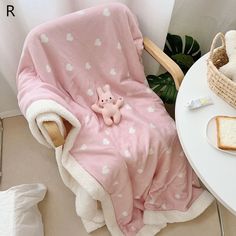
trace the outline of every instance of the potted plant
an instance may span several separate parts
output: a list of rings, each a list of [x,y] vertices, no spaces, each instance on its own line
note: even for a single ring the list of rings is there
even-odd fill
[[[176,62],[180,67],[185,74],[195,61],[199,59],[201,55],[200,47],[197,41],[190,36],[185,36],[184,42],[180,36],[168,33],[164,49],[164,52]],[[150,87],[162,100],[166,104],[175,104],[177,93],[174,82],[171,75],[167,72],[159,75],[148,75],[147,78]]]

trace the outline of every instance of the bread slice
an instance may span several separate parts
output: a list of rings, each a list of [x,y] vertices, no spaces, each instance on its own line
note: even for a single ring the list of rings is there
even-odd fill
[[[218,116],[216,117],[217,133],[217,144],[220,149],[227,150],[236,150],[236,117],[222,116]]]

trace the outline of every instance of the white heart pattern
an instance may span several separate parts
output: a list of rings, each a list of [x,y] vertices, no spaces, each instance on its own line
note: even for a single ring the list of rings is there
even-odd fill
[[[162,209],[165,210],[167,209],[166,204],[164,202],[161,206]]]
[[[49,39],[47,35],[45,34],[41,34],[40,37],[41,42],[44,43],[48,43]]]
[[[125,107],[127,110],[132,110],[132,107],[128,104],[126,104]]]
[[[105,134],[108,135],[110,134],[109,130],[105,130]]]
[[[67,63],[66,66],[66,70],[70,72],[73,71],[74,68],[73,67],[70,63]]]
[[[131,154],[127,148],[124,152],[124,156],[128,158],[132,157],[131,156]]]
[[[184,174],[182,172],[177,175],[179,178],[183,178]]]
[[[104,145],[109,145],[110,143],[110,141],[106,138],[104,138],[102,142]]]
[[[129,134],[134,134],[136,131],[136,129],[132,127],[130,127],[129,130]]]
[[[123,211],[125,212],[122,212],[122,216],[127,217],[125,216],[129,216],[128,215],[127,211]]]
[[[118,42],[117,47],[118,50],[121,50],[122,49],[121,46],[120,42]]]
[[[109,174],[110,172],[110,170],[108,166],[106,165],[104,165],[102,169],[102,174],[105,175]]]
[[[88,114],[85,118],[85,123],[88,124],[90,120],[90,116]]]
[[[113,186],[115,186],[119,184],[118,180],[117,182],[116,180],[113,184]]]
[[[149,128],[155,129],[157,127],[152,123],[151,122],[149,126],[151,127]]]
[[[149,204],[154,204],[155,202],[154,198],[153,200],[152,198],[149,202]]]
[[[97,38],[94,43],[95,46],[101,46],[102,44],[102,43],[101,39]]]
[[[147,109],[147,111],[150,113],[152,113],[156,110],[152,107],[150,105]]]
[[[46,65],[46,70],[49,74],[51,71],[51,67],[48,65]]]
[[[171,149],[169,149],[165,152],[167,155],[171,154]]]
[[[153,155],[154,153],[154,152],[153,148],[149,148],[148,155],[149,156]]]
[[[92,89],[88,89],[87,92],[88,97],[89,96],[93,96],[94,94],[93,90]]]
[[[83,151],[87,149],[87,145],[85,144],[83,144],[81,145],[79,150],[82,150]]]
[[[110,74],[114,76],[115,75],[117,74],[115,69],[113,68],[110,70]]]
[[[89,62],[86,62],[85,67],[86,70],[90,70],[91,68],[91,66]]]
[[[141,168],[136,171],[140,174],[144,173],[143,172],[143,168],[142,170]]]
[[[109,8],[104,8],[103,13],[104,16],[110,16],[111,14]]]
[[[180,194],[175,194],[175,198],[178,199],[182,198],[181,197]]]
[[[72,42],[74,39],[73,35],[71,33],[67,33],[66,38],[67,41]]]

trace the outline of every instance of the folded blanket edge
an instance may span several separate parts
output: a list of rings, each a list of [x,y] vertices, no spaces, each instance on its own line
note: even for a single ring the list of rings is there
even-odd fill
[[[60,130],[61,130],[65,129],[63,123],[61,119],[61,117],[68,121],[72,125],[72,129],[76,129],[77,132],[79,132],[81,125],[78,119],[69,111],[64,107],[58,103],[52,100],[48,99],[42,99],[33,102],[29,105],[26,111],[26,115],[25,116],[28,122],[30,130],[35,139],[40,143],[50,148],[54,147],[49,137],[46,133],[47,132],[42,129],[42,125],[38,125],[41,123],[45,120],[46,121],[47,121],[49,117],[45,114],[53,114],[55,115],[50,117],[50,120],[56,122]],[[70,141],[71,146],[74,140],[70,140]],[[37,121],[38,119],[39,123]]]
[[[149,224],[151,225],[156,223],[154,222],[158,222],[161,224],[173,223],[180,222],[185,222],[191,220],[195,218],[201,214],[211,205],[215,198],[206,190],[204,190],[201,194],[192,204],[188,210],[183,212],[181,211],[176,210],[166,211],[154,211],[146,210],[144,213],[144,222],[145,224]]]

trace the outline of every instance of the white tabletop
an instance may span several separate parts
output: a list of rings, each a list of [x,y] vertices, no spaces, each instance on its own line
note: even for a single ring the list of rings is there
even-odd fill
[[[207,122],[213,117],[217,115],[223,115],[236,116],[236,110],[213,93],[208,86],[207,81],[207,66],[206,61],[208,57],[208,53],[197,61],[190,69],[186,75],[182,83],[177,97],[175,114],[177,130],[181,144],[188,159],[192,167],[198,176],[211,193],[227,208],[234,214],[236,215],[236,156],[220,151],[211,146],[207,141],[206,134]],[[194,110],[188,110],[185,106],[189,100],[207,96],[211,97],[214,103],[215,104]]]

